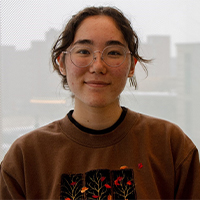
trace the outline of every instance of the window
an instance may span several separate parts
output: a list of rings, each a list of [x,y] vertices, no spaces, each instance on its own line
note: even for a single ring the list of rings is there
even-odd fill
[[[132,22],[133,27],[138,34],[141,40],[140,52],[144,57],[153,59],[152,63],[148,65],[149,74],[147,78],[139,63],[136,67],[136,75],[139,87],[136,91],[127,85],[121,96],[121,103],[129,108],[133,110],[165,119],[178,124],[200,149],[200,125],[199,121],[200,117],[200,81],[199,77],[200,71],[200,40],[199,36],[200,32],[200,12],[199,14],[200,1],[180,0],[175,1],[171,0],[164,1],[156,0],[146,1],[136,0],[116,1],[108,0],[106,2],[102,0],[88,0],[80,2],[79,0],[68,1],[64,0],[57,1],[33,0],[26,1],[8,0],[1,0],[1,34],[0,87],[0,160],[1,160],[14,140],[20,136],[34,129],[57,119],[64,117],[69,110],[73,107],[73,102],[71,98],[70,93],[62,89],[58,75],[54,73],[50,64],[50,52],[52,44],[58,36],[65,22],[73,14],[87,5],[112,5],[116,6],[124,12]]]

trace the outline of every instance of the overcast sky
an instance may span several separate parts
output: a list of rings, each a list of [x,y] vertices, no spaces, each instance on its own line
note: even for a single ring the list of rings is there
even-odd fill
[[[200,0],[1,0],[1,45],[15,45],[17,49],[26,49],[30,47],[30,40],[44,40],[45,32],[52,28],[58,29],[59,30],[63,28],[63,24],[75,13],[86,6],[91,5],[105,5],[116,6],[123,11],[126,16],[130,19],[134,28],[138,34],[142,42],[145,42],[148,35],[169,35],[171,38],[171,42],[174,46],[175,43],[191,43],[195,42],[200,43]]]

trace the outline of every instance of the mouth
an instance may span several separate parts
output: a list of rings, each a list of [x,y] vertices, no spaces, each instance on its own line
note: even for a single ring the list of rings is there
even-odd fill
[[[102,81],[85,81],[84,83],[89,86],[92,87],[101,87],[99,88],[104,87],[105,87],[109,85],[110,85],[110,83]]]

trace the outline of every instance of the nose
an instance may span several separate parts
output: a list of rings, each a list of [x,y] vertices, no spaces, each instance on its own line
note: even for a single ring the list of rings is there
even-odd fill
[[[95,51],[94,54],[94,58],[93,62],[90,67],[90,69],[89,69],[91,73],[101,74],[105,74],[107,70],[106,64],[104,62],[102,58],[102,54],[101,51]]]

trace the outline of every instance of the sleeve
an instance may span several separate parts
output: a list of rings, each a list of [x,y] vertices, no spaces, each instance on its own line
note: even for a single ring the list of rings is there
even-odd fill
[[[19,145],[20,141],[15,141],[6,154],[0,166],[0,200],[7,199],[26,199],[25,190],[25,177],[24,166],[23,151],[20,144]]]
[[[2,164],[1,163],[0,170],[0,200],[9,199],[25,199],[25,197],[21,188],[18,182],[10,175],[3,170]]]
[[[180,164],[175,170],[176,181],[175,186],[176,184],[175,193],[175,199],[200,199],[200,167],[199,156],[197,148],[196,147],[191,150],[186,158]]]

